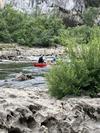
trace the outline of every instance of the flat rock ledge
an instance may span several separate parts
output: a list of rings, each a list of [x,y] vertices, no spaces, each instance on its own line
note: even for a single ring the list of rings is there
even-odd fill
[[[33,48],[18,46],[15,45],[13,48],[6,48],[7,46],[4,48],[3,47],[1,51],[0,49],[0,63],[29,63],[27,62],[32,63],[33,60],[36,60],[36,56],[37,57],[41,55],[43,55],[47,57],[49,56],[56,55],[57,57],[62,56],[66,55],[65,54],[65,48],[62,46],[58,46],[57,48],[53,47],[49,48]]]
[[[11,44],[6,45],[0,44],[0,49],[1,47],[0,52],[0,59],[16,60],[20,60],[24,59],[24,60],[28,58],[26,57],[33,56],[45,55],[45,56],[54,54],[57,55],[61,55],[65,54],[65,48],[62,46],[58,46],[55,48],[56,47],[42,48],[32,47],[32,48],[20,46],[19,45]],[[2,47],[5,45],[5,46],[3,49]]]
[[[34,87],[32,88],[21,89],[5,88],[0,88],[0,133],[100,133],[100,99],[98,98],[92,99],[87,97],[79,98],[81,97],[75,98],[65,98],[62,100],[58,100],[49,96],[48,91],[47,89],[41,89]]]

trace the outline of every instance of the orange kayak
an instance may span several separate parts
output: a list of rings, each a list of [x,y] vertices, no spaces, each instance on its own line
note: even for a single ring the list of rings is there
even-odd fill
[[[33,63],[33,66],[36,67],[46,67],[48,65],[45,63]]]

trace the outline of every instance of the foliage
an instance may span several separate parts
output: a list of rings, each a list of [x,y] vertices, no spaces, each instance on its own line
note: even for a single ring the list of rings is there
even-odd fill
[[[0,41],[3,42],[10,42],[11,40],[10,34],[8,30],[7,29],[7,25],[0,11],[0,20],[3,20],[1,21],[0,22]]]
[[[5,41],[12,42],[16,42],[23,45],[34,46],[44,46],[44,47],[52,45],[55,43],[59,42],[58,38],[59,34],[59,31],[62,27],[63,29],[63,24],[61,20],[58,18],[54,16],[49,16],[49,17],[44,15],[38,16],[36,17],[22,13],[18,11],[12,10],[14,9],[10,6],[6,6],[4,10],[0,11],[0,36],[1,40],[0,41],[7,42]],[[2,32],[2,28],[4,29]]]
[[[49,87],[49,91],[51,94],[52,95],[58,98],[61,98],[66,95],[84,95],[82,94],[94,96],[96,93],[100,91],[100,41],[97,37],[95,32],[92,36],[94,36],[88,44],[83,44],[79,45],[72,42],[72,44],[68,45],[67,55],[67,59],[63,62],[59,63],[53,68],[52,69],[47,76],[48,83]],[[93,28],[97,28],[97,33],[100,32],[100,29],[96,27]],[[99,39],[99,34],[98,37]]]
[[[99,26],[95,26],[91,27],[83,25],[84,26],[79,26],[72,28],[67,28],[67,30],[63,30],[61,34],[60,33],[60,38],[59,40],[62,42],[59,43],[63,42],[63,44],[63,45],[68,46],[66,45],[76,44],[80,45],[85,44],[83,45],[88,44],[93,40],[93,39],[98,40],[100,41],[100,36],[99,38],[100,32],[100,28]]]
[[[85,1],[87,6],[95,7],[99,7],[100,5],[100,0],[87,0]]]
[[[98,9],[96,8],[91,7],[89,8],[88,9],[84,11],[83,16],[84,23],[89,26],[93,26],[94,25],[94,21],[96,18],[98,14]]]

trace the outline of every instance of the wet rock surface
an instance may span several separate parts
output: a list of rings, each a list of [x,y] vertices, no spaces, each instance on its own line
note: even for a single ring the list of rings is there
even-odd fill
[[[100,99],[92,99],[88,97],[78,98],[65,98],[62,100],[58,100],[49,96],[48,91],[48,90],[43,88],[31,87],[32,88],[20,89],[4,88],[0,88],[0,133],[99,133],[100,131]]]
[[[17,74],[15,78],[15,80],[20,81],[22,81],[32,79],[32,76],[34,75],[30,74],[25,74],[21,72]]]

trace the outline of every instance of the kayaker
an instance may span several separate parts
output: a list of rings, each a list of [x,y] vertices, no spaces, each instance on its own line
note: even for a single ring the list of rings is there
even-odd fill
[[[39,57],[38,63],[44,63],[43,55]]]

